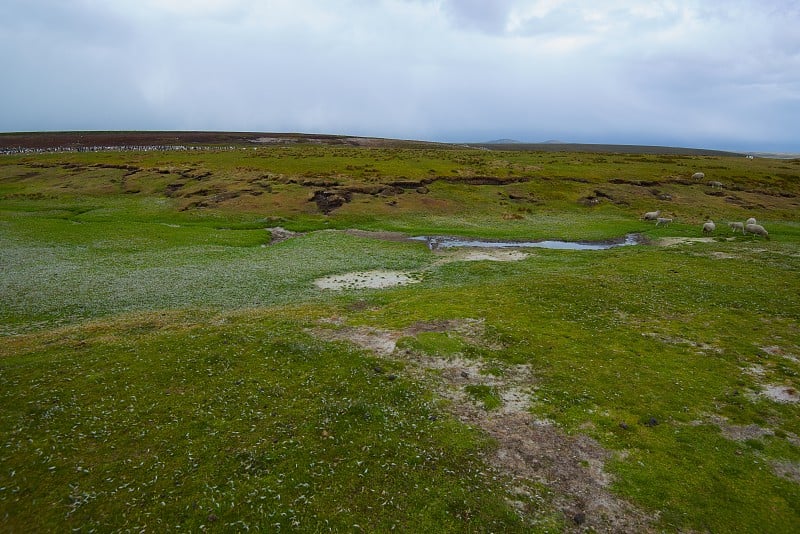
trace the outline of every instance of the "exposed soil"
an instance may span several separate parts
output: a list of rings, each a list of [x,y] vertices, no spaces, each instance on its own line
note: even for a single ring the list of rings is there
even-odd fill
[[[565,515],[567,532],[650,532],[655,518],[647,515],[613,494],[608,489],[612,479],[603,469],[604,464],[613,454],[585,435],[570,436],[548,421],[536,420],[528,411],[531,388],[536,384],[532,369],[527,365],[506,366],[499,371],[482,360],[467,359],[461,356],[441,357],[407,349],[399,350],[396,343],[399,339],[423,332],[453,333],[473,343],[486,344],[483,320],[468,319],[416,324],[402,330],[383,330],[363,326],[345,327],[340,319],[333,319],[310,332],[323,339],[348,341],[384,357],[405,361],[411,364],[407,369],[417,378],[429,384],[439,395],[449,400],[449,410],[463,422],[481,429],[497,441],[497,447],[485,459],[493,466],[518,481],[532,481],[544,484],[555,492],[554,503]],[[502,408],[488,411],[468,395],[465,388],[471,385],[485,385],[495,389],[504,402]]]
[[[800,391],[799,391],[793,387],[784,385],[766,385],[764,390],[761,394],[773,401],[781,403],[796,403],[800,402]]]
[[[774,461],[770,463],[773,471],[776,475],[787,480],[800,484],[800,463],[785,461]]]
[[[767,347],[761,347],[761,350],[771,356],[778,356],[785,359],[796,363],[800,363],[800,358],[791,353],[787,352],[782,348],[778,346],[769,346]]]
[[[315,285],[322,289],[340,290],[349,289],[380,289],[418,283],[421,281],[420,277],[408,272],[380,270],[375,271],[361,272],[354,272],[337,275],[333,275],[315,280]]]
[[[706,343],[692,341],[688,339],[664,335],[652,332],[644,332],[640,335],[644,337],[649,337],[667,344],[678,345],[687,345],[698,349],[703,352],[710,351],[720,353],[724,352],[719,348]]]
[[[663,246],[665,247],[670,246],[699,243],[710,243],[714,241],[714,239],[710,237],[700,237],[696,238],[686,237],[665,237],[657,240],[656,243],[659,246]]]
[[[281,227],[273,227],[265,229],[270,232],[270,246],[287,240],[295,237],[302,234],[291,231]]]
[[[724,422],[718,424],[724,437],[730,440],[742,442],[755,439],[760,439],[766,436],[771,436],[775,434],[773,430],[761,427],[755,424],[747,425],[730,425]]]
[[[461,249],[438,253],[441,257],[438,263],[446,263],[462,261],[497,261],[501,262],[518,261],[528,258],[530,254],[518,250],[498,249],[470,250]]]

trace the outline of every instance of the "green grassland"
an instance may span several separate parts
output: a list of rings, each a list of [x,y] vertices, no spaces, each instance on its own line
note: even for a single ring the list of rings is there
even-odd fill
[[[503,412],[503,383],[521,366],[529,370],[526,415],[553,425],[566,441],[585,435],[606,450],[607,492],[640,510],[654,531],[793,532],[800,521],[800,237],[800,160],[675,155],[508,152],[449,147],[384,148],[292,144],[216,150],[39,154],[0,156],[0,516],[6,532],[175,530],[548,532],[615,529],[611,518],[569,513],[563,486],[523,477],[491,459],[503,441],[459,417],[459,402],[472,403],[488,422]],[[419,242],[376,239],[343,231],[349,229],[509,239],[607,240],[638,232],[647,244],[598,251],[534,250],[522,261],[446,261]],[[313,281],[328,275],[382,269],[415,272],[421,282],[391,289],[320,290]],[[465,384],[462,397],[442,395],[443,371],[419,368],[424,359],[474,362],[499,382]],[[347,337],[352,331],[393,334],[398,349],[388,358]],[[770,239],[731,233],[726,224],[753,216],[770,231]],[[657,209],[675,221],[661,228],[640,219],[643,212]],[[272,245],[270,228],[281,226],[300,235]],[[717,222],[717,232],[702,241],[701,224],[709,217]],[[471,331],[433,327],[459,321],[482,325]],[[686,238],[666,247],[663,238]],[[334,203],[315,202],[321,192]]]

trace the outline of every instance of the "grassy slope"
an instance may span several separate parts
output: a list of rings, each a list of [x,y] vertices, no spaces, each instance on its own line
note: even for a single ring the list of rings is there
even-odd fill
[[[773,474],[773,462],[800,463],[798,404],[779,404],[756,395],[768,383],[800,388],[798,270],[800,166],[797,162],[698,157],[370,149],[306,146],[212,153],[83,154],[4,157],[0,162],[0,325],[6,341],[0,351],[2,453],[0,457],[0,510],[12,530],[59,525],[120,528],[246,523],[312,529],[390,529],[503,530],[560,528],[543,492],[535,488],[522,520],[505,503],[499,477],[486,476],[479,457],[488,445],[479,434],[455,422],[398,364],[379,364],[401,377],[393,382],[373,370],[375,359],[343,345],[319,342],[297,331],[324,317],[389,329],[449,318],[485,318],[494,351],[445,336],[419,344],[422,350],[458,351],[477,358],[532,365],[537,381],[531,410],[570,432],[584,432],[623,454],[610,465],[618,492],[660,517],[665,528],[788,532],[800,517],[800,485]],[[746,237],[665,248],[641,247],[586,253],[539,251],[523,263],[439,263],[421,244],[383,242],[323,231],[267,248],[265,227],[278,224],[298,230],[347,227],[521,238],[603,239],[638,230],[649,236],[698,236],[702,219],[741,220],[752,215],[765,223],[774,238],[768,242]],[[312,280],[327,274],[379,268],[426,270],[423,284],[387,291],[352,291],[332,296],[313,289]],[[322,215],[308,199],[320,181],[365,185],[431,179],[426,193],[359,195],[330,215]],[[774,435],[739,442],[724,438],[714,416],[726,416],[730,424],[769,427]],[[637,219],[641,211],[659,208],[677,221],[659,230]],[[698,169],[727,185],[723,197],[687,179]],[[474,176],[530,180],[502,185],[467,185],[458,181]],[[590,195],[602,200],[590,208],[581,201]],[[477,389],[472,396],[497,401]]]

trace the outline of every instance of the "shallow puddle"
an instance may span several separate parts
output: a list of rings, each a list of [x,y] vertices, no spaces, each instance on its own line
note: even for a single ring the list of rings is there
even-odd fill
[[[412,240],[425,242],[430,250],[461,247],[478,248],[541,248],[563,250],[604,250],[617,247],[641,244],[641,237],[637,234],[629,234],[622,239],[597,242],[590,242],[586,241],[576,242],[553,240],[527,241],[495,241],[445,236],[418,236],[410,238]]]

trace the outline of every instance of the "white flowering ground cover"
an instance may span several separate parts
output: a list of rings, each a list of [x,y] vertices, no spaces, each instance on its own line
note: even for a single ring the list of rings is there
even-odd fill
[[[624,531],[793,532],[800,519],[800,228],[795,220],[800,163],[705,158],[333,148],[265,147],[241,157],[226,152],[44,155],[0,158],[0,517],[5,531],[306,531],[501,532]],[[330,230],[354,227],[426,235],[603,240],[639,231],[650,244],[597,251],[536,250],[504,261],[431,251],[424,244]],[[426,192],[354,193],[350,202],[325,215],[309,199],[315,182],[366,185],[439,176],[449,179],[425,185]],[[320,289],[315,280],[376,271],[422,273],[410,286]],[[737,221],[754,212],[770,230],[771,240],[720,231],[702,241],[698,224],[710,210]],[[662,229],[640,220],[640,212],[667,190],[673,197],[658,206],[685,217]],[[685,179],[700,164],[730,186],[722,198]],[[528,172],[529,181],[460,184],[450,176],[516,178]],[[267,229],[278,225],[299,233],[272,246]]]

